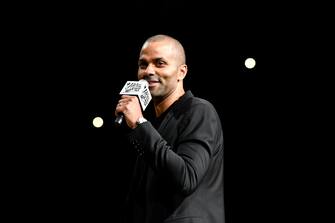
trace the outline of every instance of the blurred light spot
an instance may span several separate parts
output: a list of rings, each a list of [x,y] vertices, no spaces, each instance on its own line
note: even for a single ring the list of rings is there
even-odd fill
[[[252,58],[247,58],[245,61],[245,66],[249,69],[251,69],[255,67],[256,63],[256,61]]]
[[[103,119],[100,117],[95,117],[93,120],[93,126],[97,128],[100,128],[103,124]]]

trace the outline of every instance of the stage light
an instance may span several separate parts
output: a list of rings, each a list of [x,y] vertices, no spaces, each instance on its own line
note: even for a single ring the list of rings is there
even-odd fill
[[[256,61],[252,58],[247,58],[245,61],[245,66],[249,69],[251,69],[255,67],[256,63]]]
[[[100,117],[96,117],[92,120],[94,121],[92,122],[94,127],[98,128],[102,127],[103,123],[103,119]]]

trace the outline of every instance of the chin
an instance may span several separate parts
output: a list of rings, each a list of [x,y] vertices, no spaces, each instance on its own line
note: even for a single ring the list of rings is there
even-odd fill
[[[160,92],[156,91],[150,91],[152,97],[155,98],[161,98],[162,96],[162,94]]]
[[[152,96],[156,96],[159,95],[159,92],[157,88],[153,87],[149,87],[149,90]]]

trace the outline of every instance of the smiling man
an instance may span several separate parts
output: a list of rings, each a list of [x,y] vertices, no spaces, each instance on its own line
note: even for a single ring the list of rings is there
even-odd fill
[[[153,121],[144,118],[138,98],[134,96],[122,95],[115,110],[115,115],[123,113],[129,133],[127,137],[137,156],[132,181],[123,214],[123,222],[150,223],[172,222],[203,223],[224,223],[223,166],[223,133],[220,119],[214,107],[210,102],[194,96],[189,90],[185,92],[183,82],[188,70],[184,49],[180,42],[171,36],[163,35],[156,35],[147,39],[141,49],[138,64],[138,78],[147,80],[154,105],[156,117]]]

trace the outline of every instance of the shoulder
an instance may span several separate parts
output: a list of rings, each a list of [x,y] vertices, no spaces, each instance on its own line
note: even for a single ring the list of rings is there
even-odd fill
[[[192,119],[192,123],[193,122],[197,121],[195,120],[202,121],[210,119],[212,121],[220,121],[220,119],[215,107],[211,102],[203,98],[195,96],[191,93],[189,93],[186,97],[182,104],[183,105],[179,107],[181,108],[179,111],[181,116],[183,116],[186,120],[188,119]]]
[[[209,101],[203,98],[193,96],[191,101],[194,106],[198,106],[209,107],[213,109],[214,109],[214,108],[213,104]]]
[[[195,135],[199,138],[206,137],[211,138],[213,137],[217,139],[217,143],[222,135],[222,129],[221,120],[213,104],[209,101],[203,98],[193,96],[188,98],[184,101],[182,109],[179,114],[181,118],[179,125],[180,129],[180,135],[184,137],[194,137]]]
[[[188,112],[198,112],[202,111],[205,112],[216,113],[216,110],[213,104],[209,101],[203,98],[197,97],[192,95],[191,97],[190,97],[186,100],[184,105],[185,109],[187,109]]]

